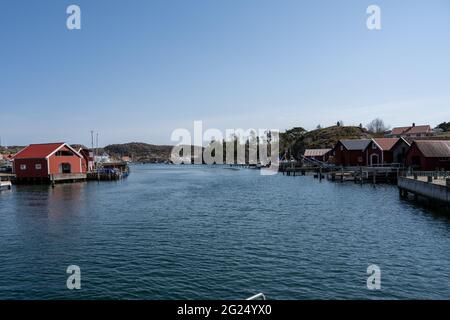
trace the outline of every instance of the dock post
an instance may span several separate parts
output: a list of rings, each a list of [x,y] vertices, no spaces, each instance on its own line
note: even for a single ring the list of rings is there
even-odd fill
[[[320,167],[319,172],[319,180],[321,183],[322,179],[322,167]]]
[[[434,182],[433,181],[433,177],[432,176],[428,176],[427,178],[427,182],[430,183]]]
[[[400,188],[399,189],[400,197],[403,198],[407,198],[408,196],[408,191],[406,189]]]

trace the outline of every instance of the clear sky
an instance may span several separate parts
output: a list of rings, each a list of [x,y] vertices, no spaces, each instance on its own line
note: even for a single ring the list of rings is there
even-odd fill
[[[192,129],[194,120],[202,120],[207,128],[278,128],[282,130],[295,126],[313,129],[319,124],[326,127],[341,119],[346,124],[365,124],[377,116],[393,127],[413,123],[435,125],[443,121],[450,121],[450,1],[334,0],[131,0],[42,0],[38,1],[2,0],[0,6],[0,132],[3,144],[11,145],[55,141],[90,144],[90,130],[99,131],[101,145],[134,141],[162,144],[169,143],[172,131],[177,128]],[[69,31],[66,27],[66,7],[71,4],[80,5],[82,13],[82,29]],[[382,31],[369,31],[366,26],[366,9],[371,3],[381,7]]]

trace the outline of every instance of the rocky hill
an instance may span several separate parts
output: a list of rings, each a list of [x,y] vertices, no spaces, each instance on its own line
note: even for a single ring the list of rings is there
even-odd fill
[[[169,160],[171,151],[174,146],[162,145],[157,145],[135,142],[130,143],[120,144],[114,144],[106,146],[102,150],[111,156],[111,157],[119,159],[123,156],[130,156],[133,162],[165,162]]]

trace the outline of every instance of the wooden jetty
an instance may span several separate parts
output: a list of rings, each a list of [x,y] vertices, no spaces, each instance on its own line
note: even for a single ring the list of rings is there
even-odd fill
[[[52,174],[50,179],[52,183],[69,182],[74,182],[82,180],[86,180],[87,175],[84,173],[63,173],[59,174]]]
[[[359,183],[369,182],[374,184],[379,183],[397,183],[397,178],[402,168],[398,166],[389,166],[341,167],[327,164],[323,165],[319,163],[313,165],[311,164],[306,164],[302,162],[289,162],[280,164],[280,171],[283,175],[292,176],[301,176],[312,173],[315,178],[322,179],[326,177],[328,180],[340,182],[345,182],[349,181]]]
[[[0,173],[0,180],[5,181],[11,181],[15,179],[16,177],[16,175],[15,174],[7,173]]]
[[[380,183],[396,183],[399,175],[401,171],[401,168],[396,166],[366,166],[364,167],[345,167],[337,168],[328,173],[327,178],[332,181],[338,181],[342,182],[351,181],[357,183],[361,183],[367,182],[375,184]]]
[[[129,175],[129,167],[127,162],[111,162],[105,163],[100,164],[98,168],[92,172],[87,173],[87,180],[107,181],[111,181],[118,180],[125,178]]]
[[[446,211],[450,211],[450,172],[412,172],[414,173],[404,174],[398,178],[398,185],[400,197],[404,198],[408,198],[409,194],[413,195],[414,199],[417,200],[423,199],[430,205],[446,209]]]

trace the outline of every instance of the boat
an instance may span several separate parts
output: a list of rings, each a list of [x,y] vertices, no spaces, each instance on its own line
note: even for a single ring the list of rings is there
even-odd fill
[[[10,190],[12,187],[11,181],[0,181],[0,190]]]

